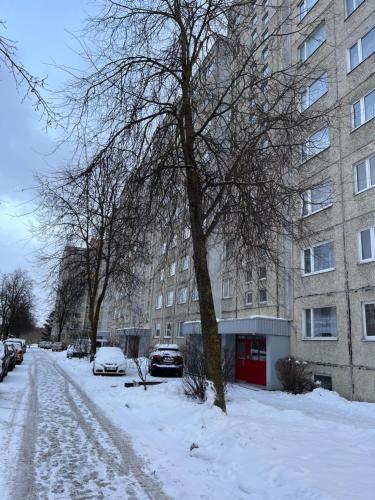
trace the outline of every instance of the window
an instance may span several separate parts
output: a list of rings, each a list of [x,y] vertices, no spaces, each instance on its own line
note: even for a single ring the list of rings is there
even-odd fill
[[[166,249],[167,247],[166,243],[162,243],[160,247],[160,254],[163,255],[166,253]]]
[[[370,339],[375,340],[375,302],[368,302],[362,304],[363,325],[364,331],[364,337]]]
[[[178,303],[181,304],[185,304],[187,301],[188,290],[187,287],[182,287],[184,288],[180,288],[178,292]]]
[[[160,281],[164,281],[165,277],[165,271],[163,268],[160,272]]]
[[[348,53],[348,71],[352,70],[356,67],[363,61],[375,52],[375,28],[372,28],[369,32],[356,42],[353,46],[349,48]]]
[[[222,286],[222,298],[231,298],[233,295],[233,280],[230,278],[225,278],[227,279],[223,279]]]
[[[259,266],[259,280],[263,280],[267,278],[267,268],[265,266],[261,266],[260,268]]]
[[[330,146],[330,140],[329,129],[325,127],[315,132],[307,139],[305,143],[302,147],[302,161],[305,161],[315,156],[326,149]]]
[[[271,72],[270,67],[267,65],[269,64],[265,64],[263,68],[263,76],[266,77],[270,76]],[[269,108],[268,106],[268,108],[267,111]],[[268,102],[267,103],[268,105]]]
[[[160,323],[156,323],[154,327],[154,336],[156,337],[160,337],[161,333],[161,327]]]
[[[269,2],[269,0],[263,0],[262,5],[264,7],[268,6]]]
[[[362,161],[354,166],[354,173],[355,193],[359,193],[368,189],[375,186],[375,155]]]
[[[194,286],[192,292],[192,301],[197,301],[199,300],[199,296],[197,286]]]
[[[257,31],[255,30],[253,30],[251,34],[252,43],[253,42],[255,43],[257,39]]]
[[[332,391],[332,378],[329,376],[323,375],[319,375],[315,374],[314,377],[314,383],[318,386],[324,389]]]
[[[172,323],[168,322],[167,324],[166,322],[164,336],[166,338],[170,338],[172,335]]]
[[[267,59],[270,53],[269,48],[267,45],[263,50],[262,53],[262,57],[264,60]]]
[[[301,111],[305,110],[318,100],[321,97],[328,92],[328,77],[327,72],[325,72],[303,91],[300,96],[300,107]]]
[[[157,296],[156,303],[156,309],[161,309],[163,304],[163,296],[164,295],[160,294]]]
[[[247,291],[245,294],[245,305],[252,305],[253,303],[253,293],[251,291]]]
[[[267,290],[265,289],[260,289],[259,292],[259,303],[266,303],[267,301]]]
[[[314,6],[317,2],[319,0],[303,0],[298,6],[298,12],[299,20],[301,21]]]
[[[323,308],[306,309],[304,312],[304,335],[306,339],[319,338],[337,338],[337,332],[336,307],[321,307]]]
[[[334,244],[333,240],[328,242],[320,243],[313,246],[309,248],[304,249],[302,253],[302,266],[304,275],[309,275],[328,271],[333,270],[335,266]]]
[[[357,101],[352,105],[352,125],[354,129],[360,126],[375,117],[375,90],[374,90],[368,94]]]
[[[371,227],[360,231],[359,234],[359,248],[360,262],[369,262],[375,260],[375,227]]]
[[[250,283],[252,280],[252,271],[251,269],[247,269],[245,273],[245,281],[246,283]]]
[[[365,0],[346,0],[346,12],[347,16],[351,15],[364,1]]]
[[[325,24],[323,21],[304,42],[298,49],[298,54],[300,62],[304,62],[319,48],[326,39],[326,31]]]
[[[172,262],[169,267],[168,272],[168,276],[170,276],[170,277],[175,275],[176,271],[176,262]]]
[[[177,337],[184,337],[183,328],[183,326],[184,322],[178,322],[177,325]]]
[[[171,290],[167,292],[167,296],[166,307],[169,307],[173,305],[174,299],[174,292],[175,291]]]
[[[262,35],[262,40],[266,40],[269,36],[269,31],[267,27],[263,32]]]
[[[263,17],[262,16],[262,21],[265,26],[268,25],[269,21],[269,16],[267,11]]]
[[[332,205],[332,182],[325,182],[325,183],[315,186],[310,189],[303,194],[302,215],[305,216],[311,215]]]
[[[187,255],[183,257],[182,256],[181,263],[181,270],[184,271],[188,270],[189,268],[189,256]]]
[[[251,25],[254,26],[257,24],[258,18],[256,14],[252,17],[251,21]]]
[[[229,258],[233,257],[234,250],[234,246],[232,241],[228,242],[226,242],[224,246],[224,257],[225,259],[229,259]]]

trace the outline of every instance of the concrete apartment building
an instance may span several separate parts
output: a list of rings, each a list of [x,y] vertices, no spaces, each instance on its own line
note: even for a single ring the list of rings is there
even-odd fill
[[[244,28],[241,35],[249,38],[266,37],[276,19],[287,12],[292,20],[292,27],[281,57],[272,53],[272,49],[261,54],[268,65],[296,64],[296,71],[304,71],[309,65],[317,71],[301,97],[301,109],[307,112],[315,107],[338,105],[335,117],[329,124],[311,133],[305,144],[314,146],[302,151],[300,176],[310,187],[305,194],[300,216],[307,237],[300,241],[279,241],[279,251],[283,256],[285,268],[281,269],[258,256],[240,261],[230,243],[212,243],[208,252],[216,313],[224,345],[234,350],[236,359],[234,368],[235,378],[274,389],[280,387],[273,368],[277,359],[289,353],[310,363],[315,380],[350,399],[375,401],[375,120],[375,31],[375,3],[371,0],[336,0],[264,1],[253,7],[250,25]],[[146,266],[142,318],[133,323],[116,321],[116,329],[141,327],[151,346],[158,342],[185,344],[187,336],[200,334],[198,299],[195,283],[190,236],[188,228],[180,227],[169,247],[159,234],[152,234],[153,262]]]

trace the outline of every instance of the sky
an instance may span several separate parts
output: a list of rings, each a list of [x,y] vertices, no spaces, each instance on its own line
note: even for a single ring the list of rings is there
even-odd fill
[[[35,282],[36,314],[39,324],[43,322],[51,308],[51,293],[42,281],[44,277],[36,258],[36,253],[42,244],[30,233],[30,225],[36,222],[34,211],[36,206],[35,173],[43,173],[60,167],[69,161],[71,145],[65,144],[56,150],[56,145],[60,143],[61,133],[55,129],[46,129],[46,123],[35,109],[31,98],[24,99],[23,89],[17,89],[13,78],[0,62],[0,272],[10,272],[17,268],[27,269]],[[17,60],[23,63],[31,74],[41,77],[47,77],[48,95],[53,96],[53,92],[62,88],[68,81],[67,74],[55,65],[80,68],[80,59],[73,49],[78,47],[73,34],[77,34],[94,5],[82,0],[0,0],[0,20],[6,21],[6,29],[1,31],[1,35],[17,42],[18,53]]]

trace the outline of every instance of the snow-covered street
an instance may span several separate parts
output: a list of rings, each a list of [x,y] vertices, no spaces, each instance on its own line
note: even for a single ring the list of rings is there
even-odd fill
[[[187,400],[183,393],[180,379],[168,378],[166,383],[151,387],[145,392],[142,387],[124,388],[124,382],[136,379],[135,369],[131,366],[126,377],[93,377],[88,360],[68,360],[65,353],[54,353],[31,349],[26,354],[24,364],[16,368],[0,386],[1,464],[1,500],[52,499],[133,499],[154,498],[222,500],[374,500],[375,482],[371,457],[375,456],[375,404],[345,401],[336,394],[321,389],[299,397],[277,392],[272,393],[236,385],[229,387],[227,417],[209,403],[201,404]]]

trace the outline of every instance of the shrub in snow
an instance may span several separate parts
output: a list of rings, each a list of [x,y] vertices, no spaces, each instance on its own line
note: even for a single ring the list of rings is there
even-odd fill
[[[275,367],[284,391],[294,394],[301,394],[307,391],[311,391],[314,387],[311,374],[309,370],[309,366],[307,362],[292,357],[288,357],[277,360]]]
[[[206,379],[204,359],[203,352],[198,346],[193,343],[189,343],[186,352],[185,367],[182,382],[185,394],[191,397],[199,399],[201,401],[205,401],[206,399],[207,380]]]

